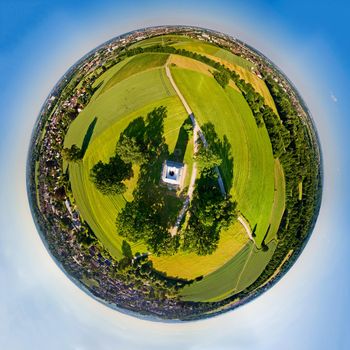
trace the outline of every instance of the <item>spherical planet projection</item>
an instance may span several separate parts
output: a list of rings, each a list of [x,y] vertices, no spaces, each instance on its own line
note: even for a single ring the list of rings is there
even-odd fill
[[[91,296],[117,310],[139,317],[157,320],[192,320],[210,317],[235,308],[257,297],[280,279],[296,261],[312,232],[320,207],[322,187],[322,160],[317,134],[309,111],[295,88],[285,75],[264,55],[238,39],[212,30],[187,26],[160,26],[133,31],[110,40],[87,54],[69,69],[52,90],[42,108],[33,132],[27,164],[27,189],[33,217],[41,237],[52,257],[69,278]]]

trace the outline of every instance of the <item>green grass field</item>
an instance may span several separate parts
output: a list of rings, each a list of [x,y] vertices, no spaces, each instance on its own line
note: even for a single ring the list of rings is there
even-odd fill
[[[185,300],[206,302],[211,301],[219,301],[243,290],[256,280],[268,263],[272,256],[276,247],[276,243],[273,241],[268,244],[269,250],[266,252],[257,249],[250,240],[233,258],[220,268],[207,276],[202,280],[185,287],[181,292],[181,298]]]
[[[81,215],[89,224],[97,236],[108,250],[118,259],[122,257],[120,248],[123,238],[117,235],[115,224],[115,220],[118,213],[125,205],[125,201],[122,195],[105,196],[99,192],[89,178],[90,170],[99,160],[106,162],[114,154],[115,148],[120,132],[124,130],[130,122],[139,116],[144,116],[154,108],[160,105],[167,106],[168,114],[165,125],[166,135],[166,139],[172,141],[186,116],[184,109],[176,96],[156,101],[117,120],[101,134],[92,140],[85,154],[83,161],[79,163],[70,165],[70,177],[74,196]],[[125,195],[126,199],[130,199],[131,193],[135,187],[137,179],[136,173],[133,178],[128,181],[128,191]],[[134,253],[147,251],[145,246],[141,244],[132,245],[132,249]],[[175,127],[176,123],[178,126],[177,130]]]
[[[181,297],[183,300],[200,301],[208,301],[211,299],[226,295],[230,291],[234,291],[240,275],[253,248],[253,244],[249,241],[234,257],[219,269],[207,276],[202,280],[185,287],[181,292]]]
[[[238,203],[239,209],[255,231],[257,248],[249,240],[244,228],[237,222],[221,235],[218,249],[211,255],[202,257],[182,252],[170,257],[150,257],[155,268],[171,276],[191,279],[203,275],[203,279],[185,288],[182,294],[184,300],[202,301],[219,300],[243,289],[257,278],[272,256],[275,246],[274,240],[284,208],[285,193],[283,170],[279,162],[274,160],[270,141],[265,127],[258,128],[251,111],[241,93],[231,86],[222,89],[212,76],[207,66],[190,59],[176,58],[178,66],[171,66],[172,74],[179,88],[192,109],[200,125],[212,123],[220,139],[227,138],[227,142],[222,144],[221,154],[224,160],[220,168],[227,188]],[[167,77],[163,66],[170,55],[153,53],[138,55],[124,60],[105,72],[94,84],[100,87],[86,107],[72,123],[65,139],[65,148],[75,144],[86,149],[82,162],[69,164],[69,173],[75,202],[83,219],[88,223],[100,241],[116,259],[120,259],[122,238],[116,232],[115,219],[127,200],[132,200],[132,192],[136,185],[139,172],[138,166],[133,166],[134,176],[125,182],[128,188],[124,195],[103,196],[89,178],[91,168],[100,160],[106,162],[115,153],[115,146],[121,132],[137,117],[144,116],[154,108],[162,105],[167,107],[168,115],[164,122],[164,136],[171,155],[177,147],[183,151],[182,157],[187,166],[185,185],[189,183],[193,161],[193,139],[184,146],[180,130],[183,123],[188,116]],[[258,249],[270,225],[267,241],[270,249],[265,253]],[[142,242],[131,245],[133,253],[147,251],[146,246]],[[169,207],[177,207],[179,203],[169,198]],[[171,36],[168,42],[176,43],[179,38]],[[161,38],[154,38],[147,43],[153,44]],[[181,44],[192,44],[191,38]],[[204,51],[215,50],[205,47]]]
[[[243,96],[230,87],[222,89],[214,79],[200,73],[173,67],[171,70],[176,83],[191,107],[200,125],[210,122],[214,124],[216,131],[222,139],[225,134],[232,147],[233,165],[233,181],[230,192],[238,203],[239,209],[249,222],[252,229],[256,224],[256,241],[259,247],[268,227],[274,198],[274,160],[270,141],[265,127],[258,128],[251,111]],[[231,180],[231,171],[222,166],[222,173],[226,186]],[[215,100],[215,105],[211,102]]]
[[[98,96],[95,100],[91,101],[73,122],[70,127],[65,140],[65,146],[69,146],[74,143],[80,146],[85,135],[89,125],[93,122],[94,118],[97,117],[97,122],[92,137],[91,141],[107,128],[108,128],[116,121],[128,114],[144,106],[163,99],[170,96],[175,96],[175,93],[165,74],[164,68],[149,70],[139,74],[133,75],[110,88],[109,90]]]
[[[204,55],[225,65],[229,68],[237,72],[244,80],[252,85],[256,91],[263,96],[267,105],[268,105],[278,114],[274,101],[264,81],[251,71],[251,68],[255,66],[249,61],[215,45],[185,36],[181,35],[165,35],[144,40],[131,46],[134,47],[145,47],[158,44],[165,45],[169,45],[179,49],[184,49]]]
[[[165,272],[170,276],[175,277],[180,277],[188,279],[193,279],[202,275],[204,276],[213,272],[230,260],[241,250],[243,246],[247,244],[248,238],[244,229],[240,223],[236,222],[227,230],[222,232],[217,250],[212,255],[202,256],[198,256],[193,253],[187,253],[181,252],[175,255],[171,256],[158,257],[154,256],[150,257],[155,268],[160,271]]]
[[[193,41],[182,42],[173,44],[171,45],[179,49],[184,49],[192,52],[196,52],[202,54],[208,54],[222,59],[228,62],[239,66],[245,69],[250,70],[253,65],[252,63],[226,50],[216,46],[208,43],[204,43],[198,40],[191,40]]]
[[[134,56],[116,72],[100,90],[99,94],[101,94],[108,90],[116,84],[121,81],[135,74],[146,71],[146,70],[162,66],[166,63],[169,55],[167,54],[162,54],[147,53]]]

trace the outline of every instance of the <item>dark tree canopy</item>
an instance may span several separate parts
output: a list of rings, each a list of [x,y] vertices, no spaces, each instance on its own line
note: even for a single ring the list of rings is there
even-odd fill
[[[195,160],[200,171],[207,171],[218,166],[222,163],[222,159],[221,158],[218,154],[214,153],[212,149],[209,147],[205,147],[201,144],[199,147],[198,151],[195,156]]]
[[[75,162],[83,158],[83,154],[82,150],[76,145],[74,144],[69,148],[64,148],[62,151],[62,157],[67,161],[72,162],[70,161]]]
[[[101,161],[94,165],[90,173],[91,180],[95,183],[97,189],[106,195],[117,194],[121,194],[125,192],[126,186],[123,182],[124,180],[129,179],[133,176],[133,173],[131,163],[125,163],[118,155],[114,155],[116,156],[110,158],[109,163],[104,163]]]
[[[230,77],[227,71],[225,70],[214,71],[213,75],[217,82],[224,88],[226,87],[229,82]]]
[[[190,207],[190,218],[184,234],[184,249],[188,251],[194,252],[200,255],[205,255],[213,253],[216,249],[219,241],[221,229],[228,228],[231,223],[237,218],[236,202],[233,202],[230,196],[223,197],[219,188],[216,175],[213,169],[212,170],[202,174],[197,183],[196,189]]]
[[[145,159],[145,156],[141,149],[141,147],[137,142],[136,138],[132,137],[129,137],[125,135],[122,135],[116,146],[116,154],[125,162],[129,162],[137,164],[141,164]]]

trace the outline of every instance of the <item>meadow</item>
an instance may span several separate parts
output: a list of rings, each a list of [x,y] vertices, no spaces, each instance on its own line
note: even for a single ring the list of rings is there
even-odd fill
[[[274,197],[274,160],[270,141],[265,127],[258,128],[249,106],[241,94],[228,86],[224,89],[212,78],[197,72],[171,67],[172,73],[176,83],[184,95],[201,126],[207,123],[212,123],[218,135],[222,139],[227,138],[228,143],[225,151],[232,154],[232,166],[224,164],[220,167],[226,188],[238,203],[238,208],[250,224],[252,230],[255,226],[256,242],[259,247],[268,228]],[[215,105],[211,102],[215,100]]]
[[[221,234],[218,248],[212,255],[198,256],[192,253],[180,252],[172,256],[149,256],[154,268],[170,276],[192,279],[203,275],[202,280],[193,283],[182,291],[181,296],[184,300],[203,301],[216,301],[242,290],[258,277],[272,256],[276,245],[275,238],[284,209],[285,193],[283,170],[278,160],[274,160],[270,140],[265,127],[258,128],[248,104],[233,82],[223,89],[212,76],[213,68],[193,59],[177,55],[149,53],[128,57],[105,72],[95,83],[99,88],[87,106],[72,123],[65,139],[65,148],[75,144],[84,149],[83,161],[69,164],[69,174],[75,202],[83,219],[87,222],[101,242],[116,259],[122,258],[121,246],[123,239],[116,231],[115,218],[127,201],[132,200],[139,173],[139,166],[133,166],[134,176],[125,182],[128,189],[123,195],[104,195],[100,193],[90,179],[90,170],[100,160],[107,162],[114,152],[120,134],[136,117],[145,116],[154,108],[162,105],[167,107],[167,117],[164,122],[164,136],[170,154],[174,153],[183,123],[189,117],[165,74],[164,64],[168,63],[175,81],[194,113],[201,127],[209,133],[216,133],[223,162],[220,168],[226,188],[237,202],[240,213],[246,218],[255,234],[255,244],[250,240],[242,225],[237,221]],[[208,44],[199,43],[203,46],[201,53],[215,55],[248,72],[250,66],[237,56],[231,57],[227,51]],[[193,163],[193,142],[190,138],[185,148],[184,161],[190,171]],[[187,49],[197,50],[200,46],[188,38],[180,43]],[[131,244],[133,253],[147,251],[146,244],[140,242]],[[164,40],[169,44],[180,45],[178,36],[170,36]],[[267,231],[268,252],[263,252],[260,248]],[[145,45],[153,45],[165,38],[152,38]],[[191,172],[187,171],[185,185],[189,182]]]

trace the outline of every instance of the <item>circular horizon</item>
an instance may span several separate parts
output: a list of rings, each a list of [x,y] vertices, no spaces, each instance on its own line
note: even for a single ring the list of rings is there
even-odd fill
[[[322,161],[321,150],[316,130],[313,121],[305,104],[300,95],[285,75],[274,65],[274,71],[284,78],[288,85],[294,93],[299,104],[306,114],[310,125],[310,129],[314,133],[312,137],[318,154],[319,162],[318,182],[317,189],[316,204],[313,210],[311,222],[306,235],[303,239],[296,253],[293,248],[293,253],[286,257],[282,264],[279,268],[278,273],[273,278],[271,282],[267,283],[267,288],[261,289],[256,293],[244,297],[242,302],[236,302],[230,309],[235,308],[253,299],[267,289],[274,285],[289,269],[294,263],[299,256],[306,244],[313,230],[320,207],[321,202],[322,174]],[[61,79],[52,90],[43,106],[35,127],[33,133],[32,148],[36,140],[34,136],[40,126],[41,120],[41,116],[45,114],[45,109],[49,108],[52,101],[59,98],[55,90],[70,79],[66,77],[72,76],[79,65],[83,65],[83,63],[88,61],[88,57],[92,57],[97,52],[125,38],[129,35],[131,36],[135,33],[146,33],[156,29],[177,28],[181,28],[189,30],[198,30],[202,32],[213,33],[210,35],[223,35],[223,34],[199,27],[187,26],[165,26],[151,27],[140,29],[115,37],[100,45],[85,55],[70,68],[66,72]],[[30,166],[32,162],[31,154],[32,150],[28,154],[28,164],[27,168],[28,172],[27,183],[28,194],[31,204],[32,214],[41,237],[48,251],[52,254],[45,238],[45,233],[41,230],[37,221],[37,217],[33,210],[33,198],[31,192],[33,185],[31,177],[33,176],[33,168]],[[91,295],[94,296],[89,287],[85,286],[79,281],[68,273],[62,265],[62,261],[54,257],[56,262],[69,278],[73,280],[78,286]],[[261,59],[271,65],[273,63],[249,46],[249,50]],[[109,301],[105,301],[102,297],[97,296],[97,300],[105,302],[107,306],[115,307],[121,311],[119,303],[114,305]],[[210,311],[209,316],[215,315],[218,313]],[[264,237],[267,236],[270,226],[269,227]],[[134,315],[140,316],[140,314],[133,312]],[[168,173],[173,175],[173,169]],[[145,39],[143,38],[139,41],[142,43]],[[264,238],[261,244],[265,245]],[[242,46],[245,47],[244,43],[240,42]],[[228,309],[222,308],[226,312]],[[150,34],[149,38],[154,37]],[[251,230],[253,229],[253,225],[251,225]],[[141,312],[147,312],[146,309]],[[82,112],[79,109],[79,108],[78,113]],[[289,263],[284,263],[286,260]],[[237,40],[232,38],[230,40]],[[138,41],[136,38],[134,42]],[[69,212],[71,210],[67,207]],[[254,234],[255,227],[252,234]],[[253,241],[255,239],[250,237]]]

